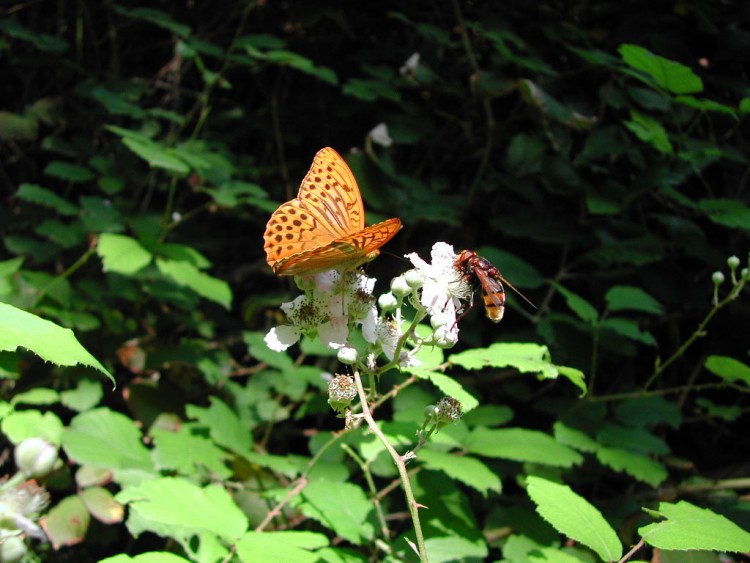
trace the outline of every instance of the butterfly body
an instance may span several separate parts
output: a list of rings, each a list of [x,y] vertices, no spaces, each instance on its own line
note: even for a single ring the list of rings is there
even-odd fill
[[[487,317],[493,322],[497,323],[502,320],[505,308],[505,293],[502,282],[507,282],[496,267],[486,259],[478,255],[474,250],[463,250],[455,261],[456,266],[463,274],[477,283],[482,289],[482,295]]]
[[[371,260],[379,254],[379,249],[401,229],[401,221],[396,217],[368,227],[365,224],[364,209],[360,192],[351,170],[341,156],[333,148],[324,148],[317,153],[310,169],[301,184],[297,197],[279,207],[272,215],[267,224],[264,236],[264,246],[268,263],[277,275],[309,275],[332,269],[353,268]]]

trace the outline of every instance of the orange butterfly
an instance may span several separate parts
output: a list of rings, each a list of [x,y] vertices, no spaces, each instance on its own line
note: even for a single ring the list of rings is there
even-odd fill
[[[366,228],[363,204],[359,189],[351,170],[341,156],[333,148],[323,148],[316,155],[309,171],[302,181],[297,197],[279,207],[268,221],[264,235],[264,246],[268,263],[277,275],[308,275],[328,270],[353,268],[375,258],[379,253],[379,249],[401,229],[401,220],[393,218]]]
[[[533,307],[536,308],[531,302],[503,277],[499,270],[488,260],[471,250],[463,250],[455,261],[455,267],[465,276],[469,278],[473,276],[482,288],[484,305],[487,317],[493,322],[499,323],[503,318],[505,306],[505,293],[502,282],[504,282]]]

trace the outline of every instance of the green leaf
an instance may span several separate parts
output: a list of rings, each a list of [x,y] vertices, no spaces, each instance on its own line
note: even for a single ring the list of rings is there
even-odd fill
[[[730,357],[717,355],[710,355],[705,362],[705,368],[715,375],[728,382],[741,381],[746,385],[750,386],[750,366],[740,361]]]
[[[221,305],[227,309],[231,308],[232,295],[230,287],[225,281],[215,278],[204,273],[188,262],[169,260],[157,258],[156,263],[161,273],[168,277],[180,286],[187,287],[194,291],[199,295]]]
[[[102,559],[99,560],[99,563],[190,563],[190,560],[181,557],[175,554],[167,552],[146,552],[132,557],[126,554],[120,554]]]
[[[663,306],[654,298],[639,287],[631,286],[614,286],[606,292],[605,298],[609,311],[633,310],[660,315],[663,314]]]
[[[380,98],[394,102],[399,102],[401,98],[400,92],[387,82],[381,80],[359,79],[350,79],[342,88],[342,92],[347,95],[355,97],[366,102],[371,102]]]
[[[666,521],[647,525],[637,530],[648,544],[660,549],[675,550],[708,550],[730,552],[750,552],[750,534],[723,516],[717,514],[708,509],[698,507],[686,501],[675,503],[660,502],[658,512],[654,511],[655,515],[663,517]]]
[[[674,151],[665,128],[658,121],[651,117],[632,109],[630,112],[631,120],[623,122],[627,129],[631,131],[638,139],[650,145],[659,152],[666,154],[671,155]]]
[[[28,349],[45,360],[61,366],[71,366],[80,364],[92,367],[103,373],[114,383],[114,378],[93,356],[82,347],[71,330],[59,326],[53,323],[4,303],[0,303],[0,351],[15,351],[19,346]]]
[[[55,549],[68,545],[74,545],[80,543],[85,537],[89,527],[90,515],[80,496],[74,495],[65,498],[51,508],[45,516],[45,531]]]
[[[114,5],[114,11],[130,17],[147,21],[152,23],[169,31],[182,38],[188,38],[191,34],[191,28],[184,24],[177,22],[167,13],[161,10],[152,8],[140,8],[128,9],[122,6]]]
[[[81,379],[78,383],[75,389],[60,392],[61,403],[70,409],[78,412],[82,412],[93,408],[101,399],[103,395],[102,385],[97,381],[93,381],[88,379]]]
[[[591,453],[595,451],[600,447],[598,443],[583,431],[572,428],[558,421],[553,424],[553,432],[556,441],[562,444],[578,449],[578,450]]]
[[[630,426],[639,427],[651,427],[655,425],[663,423],[668,425],[675,429],[679,427],[682,421],[681,410],[675,403],[667,401],[662,397],[651,396],[653,397],[638,397],[625,400],[615,406],[615,414],[618,420]]]
[[[580,319],[587,323],[592,324],[598,320],[599,316],[595,307],[585,299],[565,288],[559,284],[554,284],[557,289],[565,299],[568,306]]]
[[[549,349],[545,346],[531,343],[496,343],[487,348],[480,348],[472,349],[449,356],[449,361],[453,364],[471,370],[483,369],[489,367],[501,368],[506,367],[513,367],[523,373],[540,373],[546,378],[556,377],[557,373],[555,367],[550,361]]]
[[[603,447],[597,450],[596,455],[600,463],[617,471],[624,472],[630,475],[636,479],[655,487],[659,486],[667,477],[667,472],[663,465],[656,461],[644,455],[628,450],[621,448],[605,448]]]
[[[506,166],[511,174],[516,176],[520,176],[537,173],[541,170],[542,157],[546,149],[546,145],[539,137],[525,133],[518,133],[511,141],[508,147],[506,155]]]
[[[258,554],[263,554],[263,558],[269,561],[274,561],[294,563],[312,563],[322,560],[312,551],[329,545],[328,537],[319,533],[304,531],[250,532],[245,534],[235,545],[238,555],[242,561],[252,562],[258,560]]]
[[[524,260],[509,252],[492,247],[486,246],[482,246],[477,249],[477,253],[484,257],[494,264],[511,283],[515,286],[526,288],[535,289],[544,285],[545,279],[539,271],[533,266]]]
[[[37,185],[24,183],[20,185],[16,195],[20,199],[48,207],[53,209],[62,215],[70,216],[77,215],[79,211],[77,207],[70,203],[53,192]]]
[[[189,418],[194,419],[200,424],[207,427],[212,438],[216,443],[233,451],[242,456],[248,455],[252,450],[252,435],[234,411],[218,397],[209,397],[210,406],[205,408],[194,405],[186,405],[186,413]]]
[[[600,511],[565,485],[558,484],[535,476],[528,476],[527,481],[527,492],[532,501],[537,505],[537,512],[556,529],[570,538],[587,546],[597,553],[603,561],[617,561],[622,555],[622,545],[615,531],[604,518]]]
[[[648,75],[656,85],[674,94],[689,94],[703,91],[703,84],[701,78],[695,74],[689,67],[676,62],[654,54],[642,47],[630,44],[622,44],[618,50],[625,63],[631,67]],[[650,80],[642,80],[648,84]]]
[[[73,418],[69,427],[63,434],[62,444],[68,456],[80,464],[86,464],[118,470],[135,469],[150,471],[153,467],[149,452],[143,444],[141,432],[133,420],[124,415],[105,408],[100,408],[79,414]]]
[[[670,453],[670,449],[664,441],[652,433],[642,428],[630,428],[610,423],[606,423],[597,433],[597,439],[602,445],[624,448],[646,454],[665,455]]]
[[[641,331],[637,321],[629,319],[614,317],[608,317],[601,322],[601,329],[608,329],[626,338],[651,346],[656,346],[656,341],[652,335],[648,332]]]
[[[40,387],[28,391],[16,394],[11,400],[10,403],[13,407],[18,404],[37,405],[50,405],[59,402],[60,398],[60,394],[56,390]]]
[[[4,111],[0,111],[0,140],[5,141],[33,141],[37,138],[39,129],[39,120],[33,116],[20,114]]]
[[[204,467],[219,478],[226,479],[230,477],[233,472],[222,462],[226,456],[224,451],[216,446],[212,441],[204,437],[192,434],[188,428],[183,427],[174,432],[159,428],[152,429],[151,434],[154,440],[153,458],[157,470],[172,470],[187,476],[194,475],[200,467]]]
[[[117,501],[128,504],[129,510],[128,526],[131,533],[137,536],[144,531],[152,531],[160,535],[182,540],[196,533],[207,532],[231,542],[235,541],[247,530],[248,522],[247,518],[229,493],[223,486],[216,484],[201,487],[183,479],[168,477],[144,481],[137,486],[126,486],[116,497]]]
[[[489,429],[482,427],[478,427],[469,434],[466,440],[465,446],[468,452],[487,457],[508,459],[517,461],[538,463],[558,467],[569,467],[583,463],[583,457],[576,451],[559,443],[549,435],[539,431],[518,428],[496,429]]]
[[[66,52],[68,48],[68,43],[62,39],[46,34],[33,31],[10,19],[0,20],[0,31],[3,31],[13,38],[28,42],[32,44],[41,51],[44,51],[61,54]]]
[[[76,164],[60,161],[52,161],[45,167],[44,174],[74,183],[88,181],[94,178],[94,174],[86,167]]]
[[[750,97],[744,97],[746,98],[741,99],[739,103],[739,110],[743,113],[750,113]]]
[[[698,208],[708,215],[709,219],[716,223],[727,227],[744,229],[746,231],[750,232],[750,209],[739,200],[722,198],[705,198],[698,201]]]
[[[408,368],[406,371],[416,374],[420,378],[429,380],[432,383],[444,394],[457,400],[461,405],[463,412],[468,412],[479,406],[479,401],[467,391],[459,382],[447,375],[440,372],[420,370],[418,366],[415,368]]]
[[[97,249],[97,253],[102,259],[104,271],[127,275],[132,275],[147,266],[153,258],[152,254],[142,247],[139,242],[130,237],[118,234],[102,233],[99,238]]]
[[[737,118],[736,110],[731,107],[709,99],[699,99],[692,96],[678,96],[673,99],[676,102],[698,110],[708,112],[715,112],[727,114]]]
[[[17,444],[28,438],[37,437],[43,438],[50,443],[56,445],[60,445],[64,426],[62,422],[54,413],[49,411],[42,414],[40,411],[35,410],[12,411],[2,419],[2,432],[12,443]]]
[[[151,167],[162,169],[182,175],[187,174],[190,170],[190,166],[176,154],[174,150],[159,143],[138,132],[115,126],[109,125],[106,129],[120,136],[123,142],[129,149],[148,163]]]
[[[449,478],[459,481],[477,490],[484,496],[490,491],[500,494],[502,489],[502,484],[499,478],[492,470],[479,460],[466,456],[460,456],[441,451],[424,449],[419,452],[418,458],[424,463],[425,468],[445,473]]]
[[[303,503],[300,508],[304,514],[316,520],[326,527],[331,529],[339,536],[357,545],[372,540],[374,533],[374,529],[369,519],[370,514],[374,507],[361,488],[351,483],[319,480],[311,483],[302,491]]]

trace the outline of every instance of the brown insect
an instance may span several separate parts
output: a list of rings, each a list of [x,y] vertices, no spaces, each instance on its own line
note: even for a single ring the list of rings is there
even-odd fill
[[[471,280],[474,286],[481,286],[486,315],[492,322],[497,323],[502,320],[505,308],[505,292],[502,283],[505,283],[533,307],[534,305],[503,277],[499,270],[489,261],[471,250],[463,250],[455,261],[455,267],[465,276]],[[465,313],[473,307],[473,295],[472,303]]]

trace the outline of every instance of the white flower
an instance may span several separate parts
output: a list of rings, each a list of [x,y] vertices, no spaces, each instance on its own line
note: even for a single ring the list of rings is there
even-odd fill
[[[393,360],[399,340],[403,336],[402,332],[394,321],[381,319],[377,324],[376,329],[376,336],[377,342],[385,355],[389,360]],[[399,363],[402,367],[415,366],[421,363],[414,357],[413,352],[402,347],[399,357]]]
[[[434,244],[431,253],[432,263],[427,263],[415,253],[405,255],[414,265],[419,273],[423,275],[424,281],[420,294],[420,304],[425,307],[431,316],[441,314],[447,315],[441,322],[445,325],[455,324],[457,312],[461,310],[461,302],[470,299],[472,290],[471,283],[455,266],[456,255],[452,246],[442,242]]]
[[[389,134],[387,126],[385,123],[380,123],[373,128],[368,134],[373,142],[386,148],[390,147],[393,143],[393,141]]]
[[[404,75],[409,74],[414,74],[419,66],[420,57],[420,53],[416,52],[409,56],[409,57],[400,68],[400,74]]]

